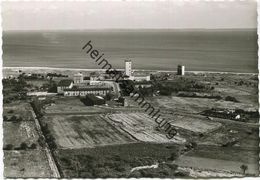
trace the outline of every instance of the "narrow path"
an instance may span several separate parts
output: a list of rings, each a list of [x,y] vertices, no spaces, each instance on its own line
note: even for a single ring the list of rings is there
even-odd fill
[[[35,124],[36,125],[36,129],[38,132],[40,137],[43,138],[44,146],[44,150],[45,150],[49,165],[50,168],[52,172],[53,177],[56,178],[61,178],[61,176],[54,159],[48,145],[44,136],[42,132],[41,127],[39,121],[36,116],[34,112],[33,112]]]

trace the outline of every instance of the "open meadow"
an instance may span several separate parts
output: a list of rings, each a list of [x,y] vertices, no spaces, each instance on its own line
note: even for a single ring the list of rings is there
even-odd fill
[[[12,116],[16,116],[18,118],[23,118],[20,120],[27,121],[33,121],[34,116],[33,114],[33,110],[30,104],[30,103],[23,101],[13,101],[13,102],[6,104],[4,104],[3,111],[3,117],[11,118]]]
[[[4,151],[4,162],[5,166],[4,171],[4,176],[10,178],[18,178],[16,177],[25,178],[32,177],[36,178],[43,177],[41,178],[53,177],[52,172],[49,166],[47,159],[46,152],[43,150],[22,150],[16,151],[18,150],[7,150],[9,151]]]
[[[183,167],[191,167],[198,170],[218,170],[222,171],[238,173],[243,174],[241,167],[241,165],[245,165],[249,168],[246,172],[248,175],[253,176],[258,175],[259,171],[258,162],[258,153],[255,149],[251,150],[242,148],[237,148],[209,146],[200,146],[195,150],[181,157],[175,161],[176,164]]]
[[[31,144],[35,144],[36,148],[39,146],[38,142],[37,142],[39,137],[38,133],[36,129],[35,124],[33,121],[22,121],[20,122],[3,122],[3,130],[4,132],[3,145],[5,148],[8,144],[8,146],[14,148],[19,148],[21,145],[21,143],[26,143],[28,147],[33,145]]]

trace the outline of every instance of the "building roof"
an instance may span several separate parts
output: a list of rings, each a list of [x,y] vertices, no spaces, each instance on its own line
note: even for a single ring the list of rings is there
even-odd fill
[[[81,73],[76,73],[78,74],[74,74],[74,77],[82,77],[84,75]]]
[[[61,80],[58,84],[58,86],[70,86],[73,81],[68,79],[63,79],[65,80]]]
[[[134,85],[151,85],[153,84],[149,81],[134,81]]]

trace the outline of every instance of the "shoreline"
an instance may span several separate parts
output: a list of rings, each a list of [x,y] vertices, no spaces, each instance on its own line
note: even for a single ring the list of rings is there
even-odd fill
[[[3,70],[50,70],[67,71],[84,71],[88,72],[97,71],[104,72],[107,70],[105,69],[89,69],[71,68],[65,68],[47,67],[3,67]],[[188,73],[201,74],[238,74],[253,75],[257,75],[258,73],[241,72],[223,71],[184,71]],[[149,70],[143,69],[134,69],[133,71],[151,72],[167,72],[171,73],[172,72],[176,72],[178,71],[162,70],[157,70],[153,69]],[[123,71],[125,69],[118,69],[116,70],[121,70]]]

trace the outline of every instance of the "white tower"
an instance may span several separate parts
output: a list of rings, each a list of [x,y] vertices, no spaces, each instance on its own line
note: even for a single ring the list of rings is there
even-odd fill
[[[131,60],[125,60],[125,75],[126,75],[130,77],[132,76],[132,64]]]
[[[178,65],[177,70],[177,75],[181,75],[184,76],[185,74],[185,66],[181,65]]]

